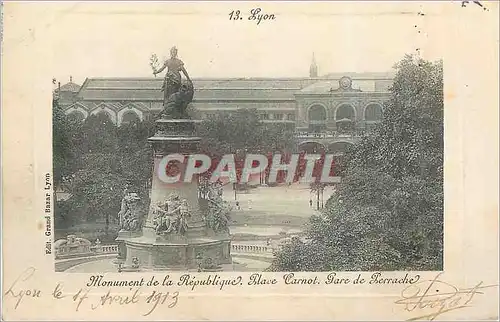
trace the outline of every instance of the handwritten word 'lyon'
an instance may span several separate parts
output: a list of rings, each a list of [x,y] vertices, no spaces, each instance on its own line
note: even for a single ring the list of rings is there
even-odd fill
[[[12,297],[16,299],[16,303],[14,307],[16,310],[22,301],[25,297],[38,298],[42,295],[40,290],[27,287],[24,288],[20,286],[21,282],[25,282],[32,277],[36,270],[34,267],[30,267],[21,273],[18,277],[12,284],[10,287],[4,294],[5,297]]]

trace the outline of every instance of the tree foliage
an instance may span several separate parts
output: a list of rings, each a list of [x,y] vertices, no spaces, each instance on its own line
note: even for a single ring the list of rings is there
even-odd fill
[[[119,210],[124,189],[135,190],[142,198],[145,205],[148,201],[148,186],[151,176],[152,154],[146,139],[153,134],[153,126],[150,121],[134,122],[117,127],[104,115],[90,116],[82,123],[72,123],[68,126],[63,128],[55,128],[54,132],[64,132],[67,137],[71,138],[72,154],[61,154],[54,150],[54,160],[64,159],[66,164],[71,164],[70,172],[65,181],[65,187],[70,196],[66,201],[59,201],[56,210],[56,227],[64,227],[80,222],[101,220],[106,222],[106,229],[115,222],[115,218]],[[66,124],[67,120],[64,114],[57,115],[64,121],[57,124]]]
[[[204,153],[211,155],[218,156],[226,154],[239,152],[258,153],[262,153],[280,151],[290,151],[294,146],[293,135],[293,130],[285,127],[283,124],[273,124],[269,126],[261,122],[256,109],[240,109],[231,113],[221,113],[214,117],[203,122],[199,128],[199,135],[202,139],[202,148]]]
[[[56,173],[64,173],[67,192],[71,195],[67,201],[59,201],[56,210],[56,227],[63,227],[84,221],[105,220],[108,225],[113,223],[119,210],[125,187],[136,191],[141,196],[144,205],[148,205],[148,191],[152,173],[152,149],[147,143],[147,138],[154,135],[154,123],[148,120],[123,124],[119,127],[113,124],[105,114],[90,115],[83,123],[72,123],[61,110],[54,108],[54,146],[54,169]],[[271,151],[293,147],[293,138],[290,134],[290,130],[284,127],[268,127],[259,121],[257,111],[242,109],[232,114],[224,113],[213,119],[203,122],[197,131],[202,140],[202,151],[215,157],[230,153],[237,153],[242,156],[247,152]],[[225,220],[225,216],[213,216],[214,220]],[[219,226],[219,222],[214,222],[213,226]]]
[[[279,271],[378,270],[442,270],[443,242],[443,71],[441,62],[430,62],[408,56],[396,65],[397,72],[392,89],[391,99],[385,107],[383,121],[373,132],[347,151],[343,161],[344,173],[343,180],[327,203],[321,215],[312,217],[306,230],[306,238],[302,240],[296,239],[286,245],[277,253],[271,269]]]
[[[71,162],[74,158],[74,146],[72,143],[72,126],[77,126],[69,119],[68,119],[58,104],[56,100],[53,100],[52,118],[53,136],[53,174],[55,186],[59,186],[63,181],[64,177],[71,173],[72,166]]]

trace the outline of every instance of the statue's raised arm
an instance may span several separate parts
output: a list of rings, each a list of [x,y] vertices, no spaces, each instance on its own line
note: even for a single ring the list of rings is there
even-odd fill
[[[163,65],[163,66],[158,69],[156,69],[153,71],[153,75],[155,75],[155,76],[163,71],[167,66],[167,61],[165,61]]]

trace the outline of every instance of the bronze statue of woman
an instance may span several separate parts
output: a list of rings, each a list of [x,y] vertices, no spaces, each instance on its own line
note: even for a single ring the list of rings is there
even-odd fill
[[[163,66],[159,69],[153,72],[154,75],[161,73],[167,67],[167,72],[165,76],[163,85],[162,89],[164,92],[164,105],[165,105],[169,97],[173,94],[180,91],[180,88],[182,83],[181,76],[181,72],[185,75],[186,79],[191,83],[191,80],[184,66],[184,63],[177,56],[178,51],[176,47],[172,47],[170,51],[171,56],[170,59],[166,60]]]

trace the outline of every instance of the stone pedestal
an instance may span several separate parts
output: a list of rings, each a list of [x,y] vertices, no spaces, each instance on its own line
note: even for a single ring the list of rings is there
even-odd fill
[[[115,240],[117,243],[119,252],[114,262],[117,263],[121,263],[125,262],[127,250],[125,244],[125,240],[129,240],[128,239],[140,237],[142,234],[139,230],[139,232],[126,231],[122,230],[118,232],[118,236]]]
[[[140,268],[149,269],[185,270],[198,268],[200,259],[209,259],[218,264],[228,264],[232,262],[230,251],[231,247],[229,232],[215,232],[206,226],[198,200],[198,181],[195,176],[190,182],[180,182],[169,184],[159,179],[158,168],[166,165],[160,163],[165,156],[172,154],[181,154],[187,156],[198,152],[201,139],[194,135],[197,121],[185,119],[173,119],[167,120],[161,119],[156,121],[157,129],[155,135],[147,140],[152,144],[154,156],[154,170],[150,197],[151,203],[150,209],[144,222],[140,236],[132,236],[120,235],[117,239],[123,246],[124,253],[120,252],[120,258],[124,254],[126,268],[132,266],[133,262],[138,260]],[[188,230],[183,234],[174,231],[167,234],[156,233],[154,222],[155,214],[153,210],[155,205],[168,199],[173,193],[187,201],[190,216],[188,220]]]
[[[149,239],[138,238],[126,242],[126,266],[131,266],[133,257],[138,259],[141,268],[163,270],[167,269],[172,270],[185,270],[198,268],[200,260],[210,258],[218,264],[228,264],[233,263],[230,254],[230,239],[187,239],[178,243],[157,241],[152,243]]]

